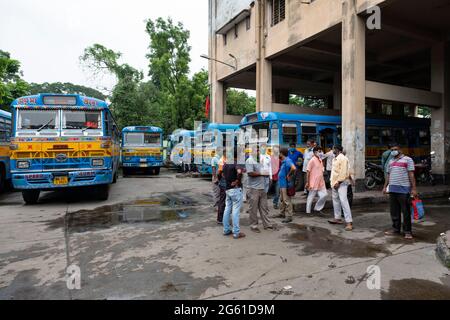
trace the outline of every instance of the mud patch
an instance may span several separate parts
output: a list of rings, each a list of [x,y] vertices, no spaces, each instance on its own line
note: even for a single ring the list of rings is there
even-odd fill
[[[292,227],[295,231],[295,232],[287,236],[285,241],[297,244],[299,243],[303,244],[302,253],[303,256],[314,254],[318,252],[328,252],[338,257],[346,258],[347,257],[357,258],[376,257],[381,254],[388,255],[393,254],[384,246],[370,243],[369,240],[356,240],[343,238],[335,235],[332,235],[330,230],[318,227],[303,225],[293,225]]]
[[[103,229],[107,229],[122,224],[134,224],[145,223],[160,224],[180,221],[188,219],[195,213],[194,207],[198,205],[196,201],[189,198],[173,194],[166,194],[157,197],[115,205],[102,207],[92,210],[83,210],[73,213],[69,213],[64,217],[52,221],[48,221],[47,224],[50,229],[67,228],[70,233],[82,233],[94,230]]]
[[[381,296],[383,300],[450,300],[450,285],[445,285],[430,281],[418,279],[405,279],[403,280],[392,280],[390,283],[390,287],[388,291],[382,291]]]

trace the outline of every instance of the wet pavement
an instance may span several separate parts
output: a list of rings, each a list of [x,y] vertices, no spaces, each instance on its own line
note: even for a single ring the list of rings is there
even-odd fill
[[[389,211],[385,203],[354,209],[355,232],[344,232],[343,227],[328,225],[327,220],[333,214],[327,209],[325,216],[307,217],[298,214],[291,225],[279,225],[279,231],[250,232],[248,214],[242,213],[242,230],[249,237],[238,241],[222,236],[221,227],[215,223],[216,217],[210,193],[210,182],[205,179],[176,179],[173,172],[163,171],[160,177],[144,176],[122,178],[112,187],[110,200],[99,204],[87,191],[53,192],[44,194],[40,203],[35,206],[24,206],[19,193],[9,193],[0,197],[0,299],[305,299],[450,299],[450,271],[439,262],[434,252],[436,240],[440,233],[450,230],[450,200],[446,198],[425,201],[427,215],[424,221],[414,224],[415,241],[406,242],[402,237],[384,237],[384,231],[390,227]],[[73,264],[81,269],[81,290],[68,290],[66,283],[66,268]],[[367,286],[367,268],[374,265],[381,269],[381,288],[371,291]]]

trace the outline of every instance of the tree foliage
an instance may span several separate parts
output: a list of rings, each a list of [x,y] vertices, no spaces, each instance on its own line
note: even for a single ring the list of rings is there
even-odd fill
[[[19,61],[11,58],[10,53],[0,50],[0,108],[4,110],[9,110],[11,102],[15,99],[19,97],[27,94],[28,88],[28,84],[21,78],[23,75],[20,69],[21,65]]]
[[[294,105],[303,106],[301,107],[318,108],[326,108],[327,106],[327,99],[322,98],[318,97],[305,96],[291,95],[289,100],[289,104]]]
[[[231,115],[243,116],[244,115],[256,112],[256,98],[250,96],[244,91],[232,89],[227,89],[227,98],[226,103],[227,109],[227,113]]]
[[[59,82],[55,83],[46,83],[39,84],[35,83],[30,83],[28,93],[32,95],[42,93],[70,94],[77,94],[95,98],[102,100],[106,100],[107,97],[101,92],[95,89],[83,86],[70,83],[63,83]]]

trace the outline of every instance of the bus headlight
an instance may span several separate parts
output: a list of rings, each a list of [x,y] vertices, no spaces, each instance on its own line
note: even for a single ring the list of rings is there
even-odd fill
[[[28,161],[18,161],[17,164],[17,168],[20,169],[29,169],[30,167],[30,162]]]
[[[92,162],[92,166],[95,167],[103,167],[104,165],[104,160],[102,159],[93,159]]]

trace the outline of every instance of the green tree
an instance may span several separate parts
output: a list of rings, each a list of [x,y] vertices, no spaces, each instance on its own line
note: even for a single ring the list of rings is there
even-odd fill
[[[188,41],[190,34],[181,23],[175,24],[170,18],[166,20],[158,17],[157,21],[147,20],[146,31],[150,38],[149,53],[146,55],[149,60],[149,74],[151,81],[159,91],[158,101],[160,108],[160,115],[165,118],[162,125],[165,132],[171,132],[178,128],[192,129],[193,125],[193,120],[196,116],[193,89],[194,83],[198,86],[201,75],[191,81],[189,78],[190,48]]]
[[[236,115],[241,116],[252,113],[256,112],[256,98],[250,96],[244,91],[237,90],[233,89],[227,89],[227,98],[226,102],[227,108],[227,113],[231,115]]]
[[[23,75],[20,69],[21,63],[17,60],[11,59],[10,53],[0,50],[0,108],[4,110],[9,110],[11,102],[18,97],[26,95],[28,90],[28,84],[23,80],[21,78]]]
[[[296,105],[304,107],[315,108],[326,108],[327,104],[327,99],[318,97],[306,96],[291,95],[289,101],[290,105]]]
[[[78,94],[99,99],[102,100],[106,100],[107,96],[98,90],[80,85],[76,85],[71,83],[62,83],[59,82],[55,83],[41,83],[43,84],[31,83],[29,86],[29,94],[33,95],[34,94],[45,93],[68,94]]]
[[[93,46],[86,48],[84,53],[80,58],[82,62],[96,75],[103,73],[110,73],[116,76],[117,83],[113,90],[111,97],[112,109],[114,115],[120,127],[135,125],[150,125],[152,120],[151,115],[156,113],[149,110],[152,106],[152,99],[151,98],[156,91],[152,83],[140,83],[143,79],[143,74],[128,64],[123,64],[118,61],[122,55],[99,44],[94,44]]]

